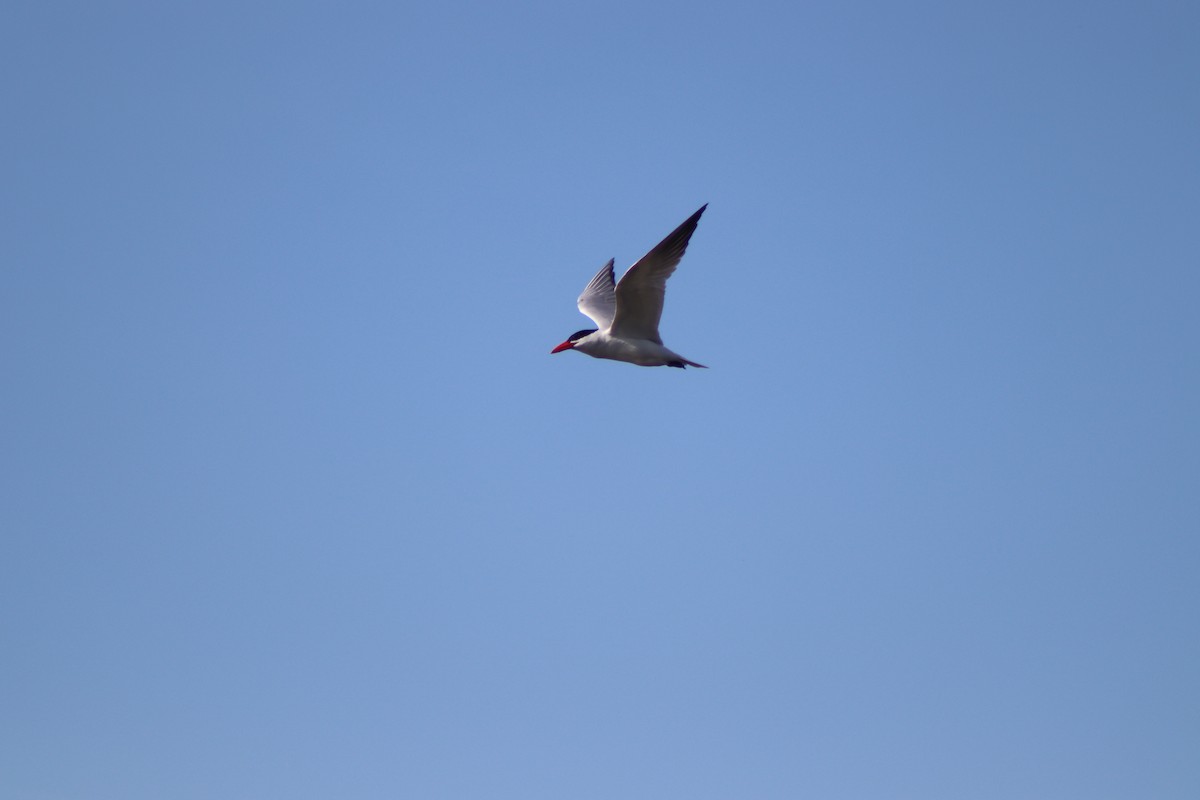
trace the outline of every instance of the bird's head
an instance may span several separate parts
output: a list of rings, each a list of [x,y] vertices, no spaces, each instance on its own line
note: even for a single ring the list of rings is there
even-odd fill
[[[557,353],[574,348],[579,341],[597,331],[597,329],[584,329],[573,334],[566,340],[552,349],[551,354]]]

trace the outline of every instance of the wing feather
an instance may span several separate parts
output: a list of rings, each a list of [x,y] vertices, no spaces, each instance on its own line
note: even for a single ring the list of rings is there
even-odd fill
[[[622,277],[615,290],[615,313],[612,318],[611,331],[614,336],[645,339],[662,344],[658,329],[665,299],[666,283],[683,257],[690,239],[707,204],[705,204],[632,266]]]
[[[616,297],[614,277],[614,260],[610,259],[596,274],[585,288],[577,301],[579,309],[584,315],[592,319],[600,330],[605,330],[612,324],[616,307]]]

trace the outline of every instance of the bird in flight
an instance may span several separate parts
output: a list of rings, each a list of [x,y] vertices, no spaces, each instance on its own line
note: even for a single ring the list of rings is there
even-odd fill
[[[642,366],[706,367],[683,357],[664,346],[658,330],[664,303],[666,283],[677,267],[707,205],[705,204],[625,272],[619,283],[614,281],[614,260],[610,259],[589,282],[577,300],[580,311],[595,322],[597,327],[578,331],[552,349],[551,354],[575,349],[592,357],[622,361]]]

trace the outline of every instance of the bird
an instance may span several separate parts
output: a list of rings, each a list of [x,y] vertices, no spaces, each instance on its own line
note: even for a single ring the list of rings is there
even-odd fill
[[[706,203],[627,270],[618,283],[614,281],[614,259],[610,259],[594,276],[577,299],[578,309],[598,327],[577,331],[551,350],[551,354],[575,350],[596,358],[616,360],[649,367],[655,366],[708,368],[704,365],[687,359],[664,346],[659,331],[667,281],[683,257],[690,239],[707,207]]]

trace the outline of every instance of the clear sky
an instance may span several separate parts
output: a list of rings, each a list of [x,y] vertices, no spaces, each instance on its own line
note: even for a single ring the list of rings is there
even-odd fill
[[[1193,2],[639,3],[13,3],[0,27],[3,114],[0,195],[0,795],[21,800],[259,800],[263,798],[820,798],[824,799],[1198,798],[1200,793],[1200,8]],[[596,268],[615,255],[619,273],[706,201],[710,204],[666,298],[665,343],[711,370],[649,369],[548,350],[587,322],[573,302]]]

